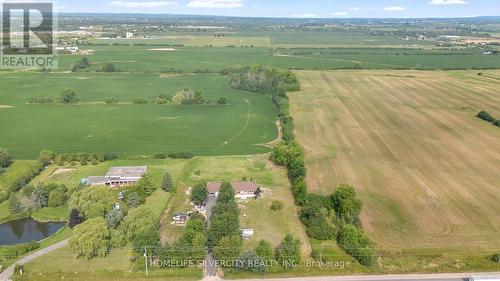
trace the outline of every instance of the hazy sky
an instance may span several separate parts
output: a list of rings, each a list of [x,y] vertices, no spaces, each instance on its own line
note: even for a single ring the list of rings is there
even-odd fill
[[[86,0],[82,1],[68,0],[58,0],[57,2],[62,12],[76,12],[157,13],[244,16],[287,17],[322,17],[326,18],[337,17],[459,17],[482,16],[500,16],[500,0]]]

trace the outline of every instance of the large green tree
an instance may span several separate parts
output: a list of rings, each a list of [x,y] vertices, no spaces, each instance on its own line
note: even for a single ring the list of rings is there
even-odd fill
[[[226,266],[236,259],[240,255],[242,248],[242,243],[240,235],[230,235],[232,236],[227,236],[221,239],[214,248],[214,254],[217,259],[222,262],[222,265],[226,264]]]
[[[169,192],[175,192],[176,190],[174,185],[173,182],[171,175],[167,172],[168,173],[165,173],[162,180],[161,187],[164,191]]]
[[[77,257],[84,257],[88,259],[96,257],[106,257],[111,245],[110,238],[110,232],[105,220],[101,216],[96,218],[90,219],[81,224],[76,226],[73,230],[73,236],[70,238],[69,243],[71,249]]]
[[[98,217],[104,217],[106,213],[112,210],[113,206],[117,199],[113,191],[109,187],[105,186],[99,186],[95,187],[85,187],[78,191],[72,194],[71,198],[69,202],[70,208],[75,208],[87,219]]]
[[[199,205],[200,205],[204,202],[205,202],[208,196],[208,191],[205,183],[196,184],[191,193],[191,200],[194,204]]]
[[[331,196],[331,201],[334,209],[337,215],[347,223],[354,223],[357,219],[361,211],[362,203],[360,199],[358,199],[354,187],[349,185],[341,184],[337,188]]]
[[[141,207],[131,209],[128,214],[123,221],[126,237],[130,240],[132,240],[138,235],[142,232],[146,232],[152,229],[156,229],[157,224],[157,220],[153,214],[152,210],[147,206],[139,206]]]
[[[284,268],[289,268],[300,263],[301,259],[301,244],[300,240],[294,238],[291,234],[287,234],[275,251],[276,258]]]
[[[49,150],[44,150],[39,153],[39,155],[38,160],[43,163],[44,166],[47,166],[51,164],[55,157],[56,156],[54,152]]]

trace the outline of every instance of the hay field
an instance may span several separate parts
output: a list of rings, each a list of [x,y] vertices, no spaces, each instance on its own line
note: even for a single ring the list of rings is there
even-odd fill
[[[361,219],[364,227],[372,239],[380,246],[386,249],[445,249],[471,252],[500,250],[500,129],[475,117],[478,111],[485,110],[500,118],[500,71],[485,71],[483,77],[472,71],[434,72],[412,71],[337,71],[331,72],[299,71],[303,90],[299,93],[291,93],[291,111],[295,120],[298,139],[306,150],[309,189],[314,192],[330,193],[338,183],[348,183],[355,186],[363,199],[364,207]]]

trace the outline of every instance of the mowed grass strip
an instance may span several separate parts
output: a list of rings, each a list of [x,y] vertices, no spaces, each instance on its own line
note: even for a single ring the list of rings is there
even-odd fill
[[[389,71],[336,71],[332,72],[300,71],[299,75],[303,88],[302,92],[290,94],[291,110],[295,120],[298,139],[305,149],[308,172],[308,181],[311,191],[325,194],[330,193],[340,182],[355,185],[363,200],[364,206],[361,218],[364,228],[378,245],[387,249],[401,249],[424,248],[474,252],[500,249],[500,222],[497,217],[500,212],[500,179],[498,175],[500,168],[500,130],[474,116],[482,109],[500,116],[500,81],[465,71],[445,72]],[[489,70],[488,75],[495,77],[500,73]]]
[[[130,156],[151,155],[158,152],[192,151],[197,155],[223,155],[264,153],[270,150],[261,145],[277,138],[277,129],[275,123],[277,111],[269,96],[230,90],[228,81],[223,77],[216,75],[185,75],[163,78],[159,74],[99,73],[12,73],[2,75],[2,89],[0,89],[0,104],[11,104],[16,106],[5,110],[0,109],[0,131],[3,132],[0,139],[0,147],[6,148],[12,156],[18,159],[34,159],[42,149],[49,149],[59,152],[116,152],[125,157]],[[210,104],[187,106],[178,105],[132,104],[133,100],[143,98],[152,103],[160,94],[173,95],[185,88],[202,91],[205,99],[210,100]],[[66,88],[75,89],[79,104],[64,105],[56,103],[50,104],[27,104],[30,98],[50,97],[57,100],[61,91]],[[227,99],[228,105],[218,105],[217,100],[222,97]],[[116,99],[118,104],[105,104],[105,99]]]

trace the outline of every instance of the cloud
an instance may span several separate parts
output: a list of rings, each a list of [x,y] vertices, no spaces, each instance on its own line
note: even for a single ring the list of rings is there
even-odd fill
[[[336,16],[347,16],[349,13],[346,11],[341,11],[337,12],[334,12],[329,15]]]
[[[242,0],[191,0],[187,5],[187,7],[192,8],[239,8],[243,7],[243,4]]]
[[[153,8],[169,6],[177,5],[177,3],[176,2],[164,1],[154,1],[142,2],[122,1],[113,1],[109,3],[110,5],[115,7],[130,8]]]
[[[405,7],[397,6],[391,6],[383,8],[383,11],[392,12],[405,11],[406,9]]]
[[[468,4],[468,2],[464,0],[431,0],[430,4],[433,5],[453,5]]]

